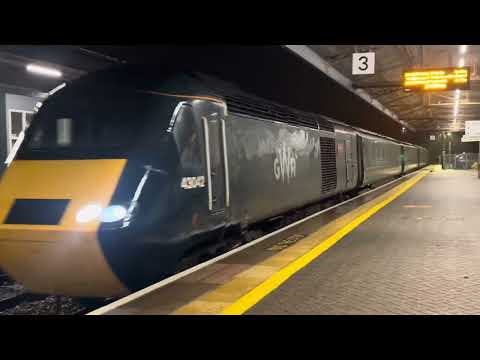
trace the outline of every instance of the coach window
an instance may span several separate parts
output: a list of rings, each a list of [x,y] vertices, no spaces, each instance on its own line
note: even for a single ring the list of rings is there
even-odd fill
[[[60,146],[67,146],[71,145],[72,141],[72,119],[70,118],[59,118],[61,119],[57,119],[57,145]]]

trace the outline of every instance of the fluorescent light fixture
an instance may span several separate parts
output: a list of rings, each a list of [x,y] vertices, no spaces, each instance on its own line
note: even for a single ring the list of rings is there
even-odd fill
[[[42,102],[37,102],[35,105],[35,107],[39,109],[43,104]]]
[[[463,67],[465,65],[464,58],[461,58],[459,61],[458,65],[459,67]]]
[[[460,97],[460,90],[458,89],[456,89],[455,94],[455,98],[457,102]]]
[[[53,68],[46,67],[38,65],[32,64],[28,64],[26,68],[29,72],[37,74],[51,77],[55,77],[57,78],[62,76],[62,74],[60,71]]]
[[[52,95],[66,86],[66,83],[63,83],[61,84],[50,91],[49,92],[49,93],[47,94]]]
[[[468,46],[466,45],[460,45],[460,52],[461,54],[465,54]]]

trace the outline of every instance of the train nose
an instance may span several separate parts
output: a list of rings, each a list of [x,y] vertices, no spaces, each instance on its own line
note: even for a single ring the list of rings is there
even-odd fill
[[[108,206],[127,160],[45,160],[39,161],[21,160],[14,161],[4,174],[0,184],[0,266],[15,279],[34,292],[62,294],[74,296],[88,294],[101,297],[122,295],[128,292],[112,271],[105,258],[98,240],[98,230],[102,221],[113,221],[125,216],[126,209],[122,206]]]

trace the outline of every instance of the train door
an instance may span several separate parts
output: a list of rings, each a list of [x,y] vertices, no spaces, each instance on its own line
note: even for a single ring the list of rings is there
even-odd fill
[[[225,130],[225,121],[218,111],[207,116],[202,116],[203,125],[204,129],[207,173],[208,197],[208,205],[210,213],[223,213],[228,203],[228,172],[226,151]]]
[[[357,162],[356,160],[357,166],[357,186],[361,186],[363,184],[364,176],[364,165],[363,146],[362,137],[358,134],[355,136],[356,140],[356,148]]]
[[[405,154],[405,150],[404,146],[401,146],[400,159],[401,157],[401,173],[403,174],[405,171],[405,160],[406,156]]]
[[[346,177],[346,188],[354,188],[357,182],[358,171],[356,146],[355,145],[355,138],[352,134],[347,134],[345,141],[345,155]]]

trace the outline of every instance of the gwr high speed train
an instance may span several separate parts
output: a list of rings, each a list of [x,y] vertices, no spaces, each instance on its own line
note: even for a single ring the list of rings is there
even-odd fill
[[[209,244],[224,241],[226,234],[244,231],[253,225],[291,210],[426,166],[428,154],[425,149],[343,124],[320,115],[305,113],[246,94],[234,86],[198,73],[178,72],[155,76],[144,70],[121,68],[87,76],[71,83],[46,100],[34,119],[13,161],[3,175],[0,185],[0,267],[32,291],[76,296],[105,297],[124,295],[161,279],[172,273],[182,259]]]

